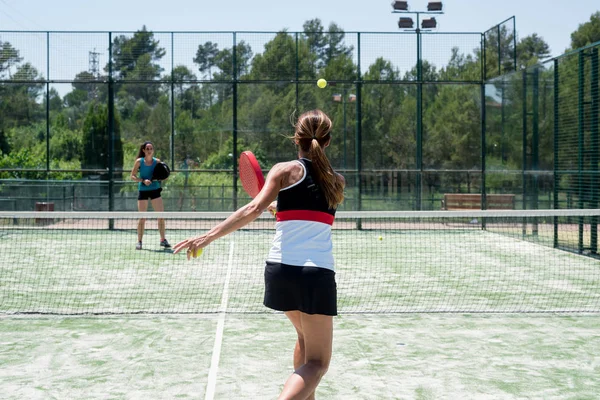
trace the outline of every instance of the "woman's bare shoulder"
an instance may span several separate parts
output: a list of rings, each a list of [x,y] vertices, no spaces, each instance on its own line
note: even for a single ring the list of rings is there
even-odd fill
[[[295,172],[296,171],[301,170],[302,167],[298,163],[293,161],[287,162],[281,162],[276,164],[270,169],[269,174],[272,175],[276,175],[285,176]]]
[[[288,170],[292,171],[293,170],[303,169],[300,163],[296,160],[291,160],[293,161],[290,161],[278,163],[282,169]]]

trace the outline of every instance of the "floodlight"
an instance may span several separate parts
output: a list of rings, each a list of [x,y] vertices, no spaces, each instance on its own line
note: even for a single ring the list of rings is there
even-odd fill
[[[412,18],[408,17],[401,17],[398,22],[398,27],[402,29],[412,29],[414,25]]]
[[[425,19],[423,20],[421,25],[422,29],[434,29],[437,27],[437,23],[435,18],[431,17],[433,18]]]
[[[442,2],[429,2],[427,7],[427,11],[431,11],[429,12],[436,11],[442,11],[443,7],[443,6]]]
[[[401,1],[397,0],[391,3],[394,10],[401,11],[408,11],[408,1]]]

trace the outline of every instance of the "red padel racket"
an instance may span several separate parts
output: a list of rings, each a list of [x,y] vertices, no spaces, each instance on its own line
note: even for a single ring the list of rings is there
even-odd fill
[[[265,183],[265,180],[259,164],[254,154],[250,151],[245,151],[241,153],[239,161],[239,174],[242,185],[245,190],[250,197],[254,198],[259,194]]]

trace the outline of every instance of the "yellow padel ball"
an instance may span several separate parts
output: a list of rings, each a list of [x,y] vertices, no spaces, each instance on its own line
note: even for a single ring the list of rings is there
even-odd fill
[[[203,251],[203,249],[199,248],[194,251],[190,250],[188,250],[188,254],[193,258],[195,258],[201,255]]]

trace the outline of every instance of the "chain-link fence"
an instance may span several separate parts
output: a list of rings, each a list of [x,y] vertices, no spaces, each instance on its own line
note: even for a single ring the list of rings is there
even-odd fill
[[[599,135],[600,95],[598,54],[600,43],[596,43],[527,69],[490,80],[486,86],[486,193],[498,190],[517,194],[519,207],[525,209],[539,209],[543,208],[566,209],[600,208],[599,173],[600,142]],[[555,225],[554,239],[556,245],[582,252],[588,251],[597,255],[598,239],[598,221],[593,218],[584,224],[583,219],[570,221]],[[561,232],[565,229],[579,229],[578,243],[563,243]]]
[[[7,210],[32,210],[36,203],[52,203],[55,210],[135,210],[137,185],[128,178],[141,142],[152,140],[158,157],[169,163],[173,172],[162,194],[169,210],[231,210],[249,201],[237,180],[236,158],[243,149],[255,151],[264,169],[295,157],[292,120],[305,110],[321,108],[334,120],[334,138],[327,152],[335,169],[347,176],[345,210],[399,210],[440,209],[446,194],[470,193],[481,194],[480,206],[486,208],[487,194],[514,195],[514,208],[575,208],[597,203],[595,184],[598,89],[597,45],[516,73],[515,19],[510,19],[484,33],[217,32],[31,32],[0,32],[0,208]],[[319,90],[314,82],[323,76],[330,84]]]

